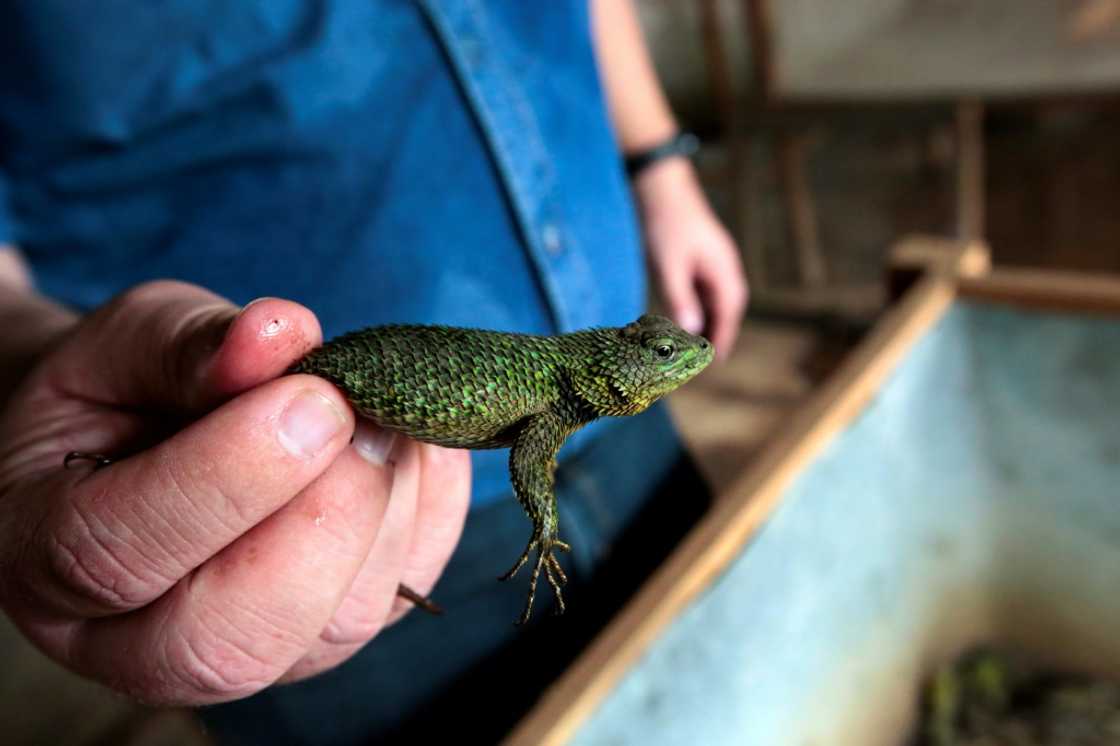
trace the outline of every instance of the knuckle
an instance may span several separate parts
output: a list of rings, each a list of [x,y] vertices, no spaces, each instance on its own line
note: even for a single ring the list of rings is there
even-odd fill
[[[152,578],[137,570],[124,556],[128,552],[119,541],[97,521],[79,509],[73,508],[68,511],[49,534],[48,545],[48,570],[65,591],[81,599],[94,602],[112,612],[128,611],[146,603],[158,593]]]
[[[90,316],[91,323],[97,326],[114,328],[135,326],[138,315],[167,302],[167,298],[177,293],[177,288],[183,284],[175,281],[156,280],[142,283],[131,287],[116,295]]]
[[[376,636],[382,629],[386,621],[385,614],[376,615],[367,611],[367,613],[348,613],[345,618],[338,618],[332,619],[320,634],[320,640],[334,646],[351,646],[365,643]]]
[[[735,282],[728,287],[727,294],[727,301],[730,306],[735,309],[742,309],[746,304],[748,295],[747,290],[744,284],[740,282]]]
[[[158,463],[158,481],[172,505],[182,506],[191,510],[197,521],[206,523],[212,532],[229,536],[238,536],[247,528],[261,519],[258,514],[263,508],[247,505],[244,500],[235,499],[219,481],[209,476],[212,472],[200,473],[186,461],[169,457],[165,453]]]
[[[247,696],[266,688],[283,674],[284,669],[260,660],[243,647],[216,636],[203,634],[195,636],[181,635],[176,637],[167,650],[167,668],[178,689],[186,690],[190,699],[206,702],[228,700]]]
[[[262,619],[259,613],[235,613],[235,604],[220,610],[191,598],[188,583],[182,586],[188,592],[178,599],[186,603],[195,603],[195,608],[167,640],[164,651],[166,668],[173,681],[193,699],[200,701],[223,701],[250,695],[274,683],[304,651],[304,646],[289,632]]]
[[[181,290],[190,286],[186,283],[174,280],[153,280],[138,284],[120,293],[110,304],[116,307],[130,307],[147,305],[152,303],[165,301],[169,295],[177,294]]]

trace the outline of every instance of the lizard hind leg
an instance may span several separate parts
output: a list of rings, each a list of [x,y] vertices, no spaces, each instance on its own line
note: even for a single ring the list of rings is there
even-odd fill
[[[570,546],[557,538],[557,510],[554,487],[555,456],[571,429],[557,413],[545,412],[533,416],[527,420],[516,438],[510,454],[510,475],[516,496],[533,522],[533,530],[530,540],[514,565],[501,579],[509,580],[526,564],[535,550],[537,559],[532,566],[528,596],[525,608],[517,623],[525,624],[530,617],[538,583],[542,571],[556,598],[558,612],[562,613],[565,607],[561,587],[568,581],[554,551],[570,551]]]

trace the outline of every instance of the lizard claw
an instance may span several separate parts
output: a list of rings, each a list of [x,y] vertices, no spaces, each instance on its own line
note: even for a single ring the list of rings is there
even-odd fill
[[[556,577],[559,579],[559,584],[562,586],[567,584],[568,579],[559,562],[554,555],[549,554],[546,560],[546,570],[550,575],[554,572]],[[564,551],[568,551],[568,549],[564,549]]]
[[[529,543],[513,567],[498,579],[505,581],[512,578],[526,563],[531,553],[536,549],[537,555],[530,579],[530,586],[526,606],[516,625],[525,625],[530,617],[536,592],[537,585],[542,569],[557,601],[557,613],[562,614],[566,608],[562,594],[562,587],[568,580],[559,562],[553,554],[553,550],[570,551],[570,545],[557,539],[547,538],[536,535]]]

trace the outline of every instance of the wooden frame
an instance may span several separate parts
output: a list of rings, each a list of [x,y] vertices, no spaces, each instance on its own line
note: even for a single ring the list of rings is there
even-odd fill
[[[1120,279],[1026,270],[990,270],[987,249],[981,243],[953,243],[938,239],[916,237],[904,240],[891,251],[897,273],[912,280],[909,288],[844,364],[772,441],[750,468],[725,491],[661,567],[507,738],[506,744],[565,744],[665,628],[728,566],[771,515],[788,486],[840,431],[857,417],[917,341],[938,322],[957,298],[1093,313],[1120,314]]]
[[[984,104],[977,98],[952,97],[944,101],[926,96],[917,101],[854,101],[849,96],[833,100],[818,96],[792,96],[782,90],[774,49],[774,20],[770,0],[741,0],[740,11],[745,36],[749,39],[752,93],[746,106],[735,93],[731,64],[724,49],[716,0],[702,0],[700,7],[703,45],[709,81],[731,157],[727,175],[733,196],[734,233],[742,245],[754,247],[745,257],[756,294],[764,295],[770,286],[764,251],[759,249],[759,232],[752,229],[753,184],[757,179],[750,156],[752,145],[767,129],[775,132],[775,173],[786,211],[787,231],[796,256],[802,288],[819,291],[828,284],[828,269],[819,234],[816,202],[807,177],[814,136],[811,130],[825,112],[836,115],[837,110],[896,109],[902,126],[918,111],[943,110],[945,121],[951,121],[956,142],[955,154],[953,236],[960,241],[979,241],[985,234],[985,189]]]
[[[1118,99],[1114,85],[1080,85],[1072,92],[1062,84],[1037,82],[1029,89],[1011,89],[970,85],[968,80],[921,89],[905,96],[896,92],[809,91],[792,88],[778,51],[777,17],[775,0],[739,0],[740,34],[749,40],[750,88],[746,94],[736,95],[731,63],[723,47],[723,35],[716,0],[703,0],[701,7],[704,49],[712,93],[732,156],[728,179],[733,195],[732,230],[748,251],[745,259],[756,297],[784,307],[789,295],[771,290],[760,229],[754,225],[760,168],[748,156],[755,142],[771,137],[774,149],[774,176],[782,196],[789,242],[794,249],[801,293],[819,306],[836,303],[824,289],[828,284],[828,267],[817,224],[817,206],[805,173],[812,156],[813,127],[826,119],[830,126],[838,126],[851,112],[889,112],[899,128],[923,126],[932,115],[951,127],[955,143],[953,154],[953,210],[946,232],[961,241],[979,240],[986,236],[985,145],[984,120],[989,110],[1059,105],[1115,107]],[[1087,2],[1074,26],[1066,29],[1070,42],[1101,47],[1102,34],[1117,23],[1115,11],[1092,10]]]

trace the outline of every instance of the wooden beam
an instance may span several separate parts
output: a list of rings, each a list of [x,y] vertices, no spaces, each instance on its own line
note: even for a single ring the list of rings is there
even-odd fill
[[[1030,269],[1004,269],[1000,268],[985,277],[961,279],[958,292],[964,298],[1042,309],[1084,313],[1113,315],[1120,314],[1120,275],[1089,275],[1070,272]]]
[[[979,241],[961,241],[926,235],[915,234],[901,239],[890,247],[887,260],[887,294],[890,301],[898,301],[922,277],[932,272],[954,277],[982,277],[991,270],[991,252],[987,245]]]

